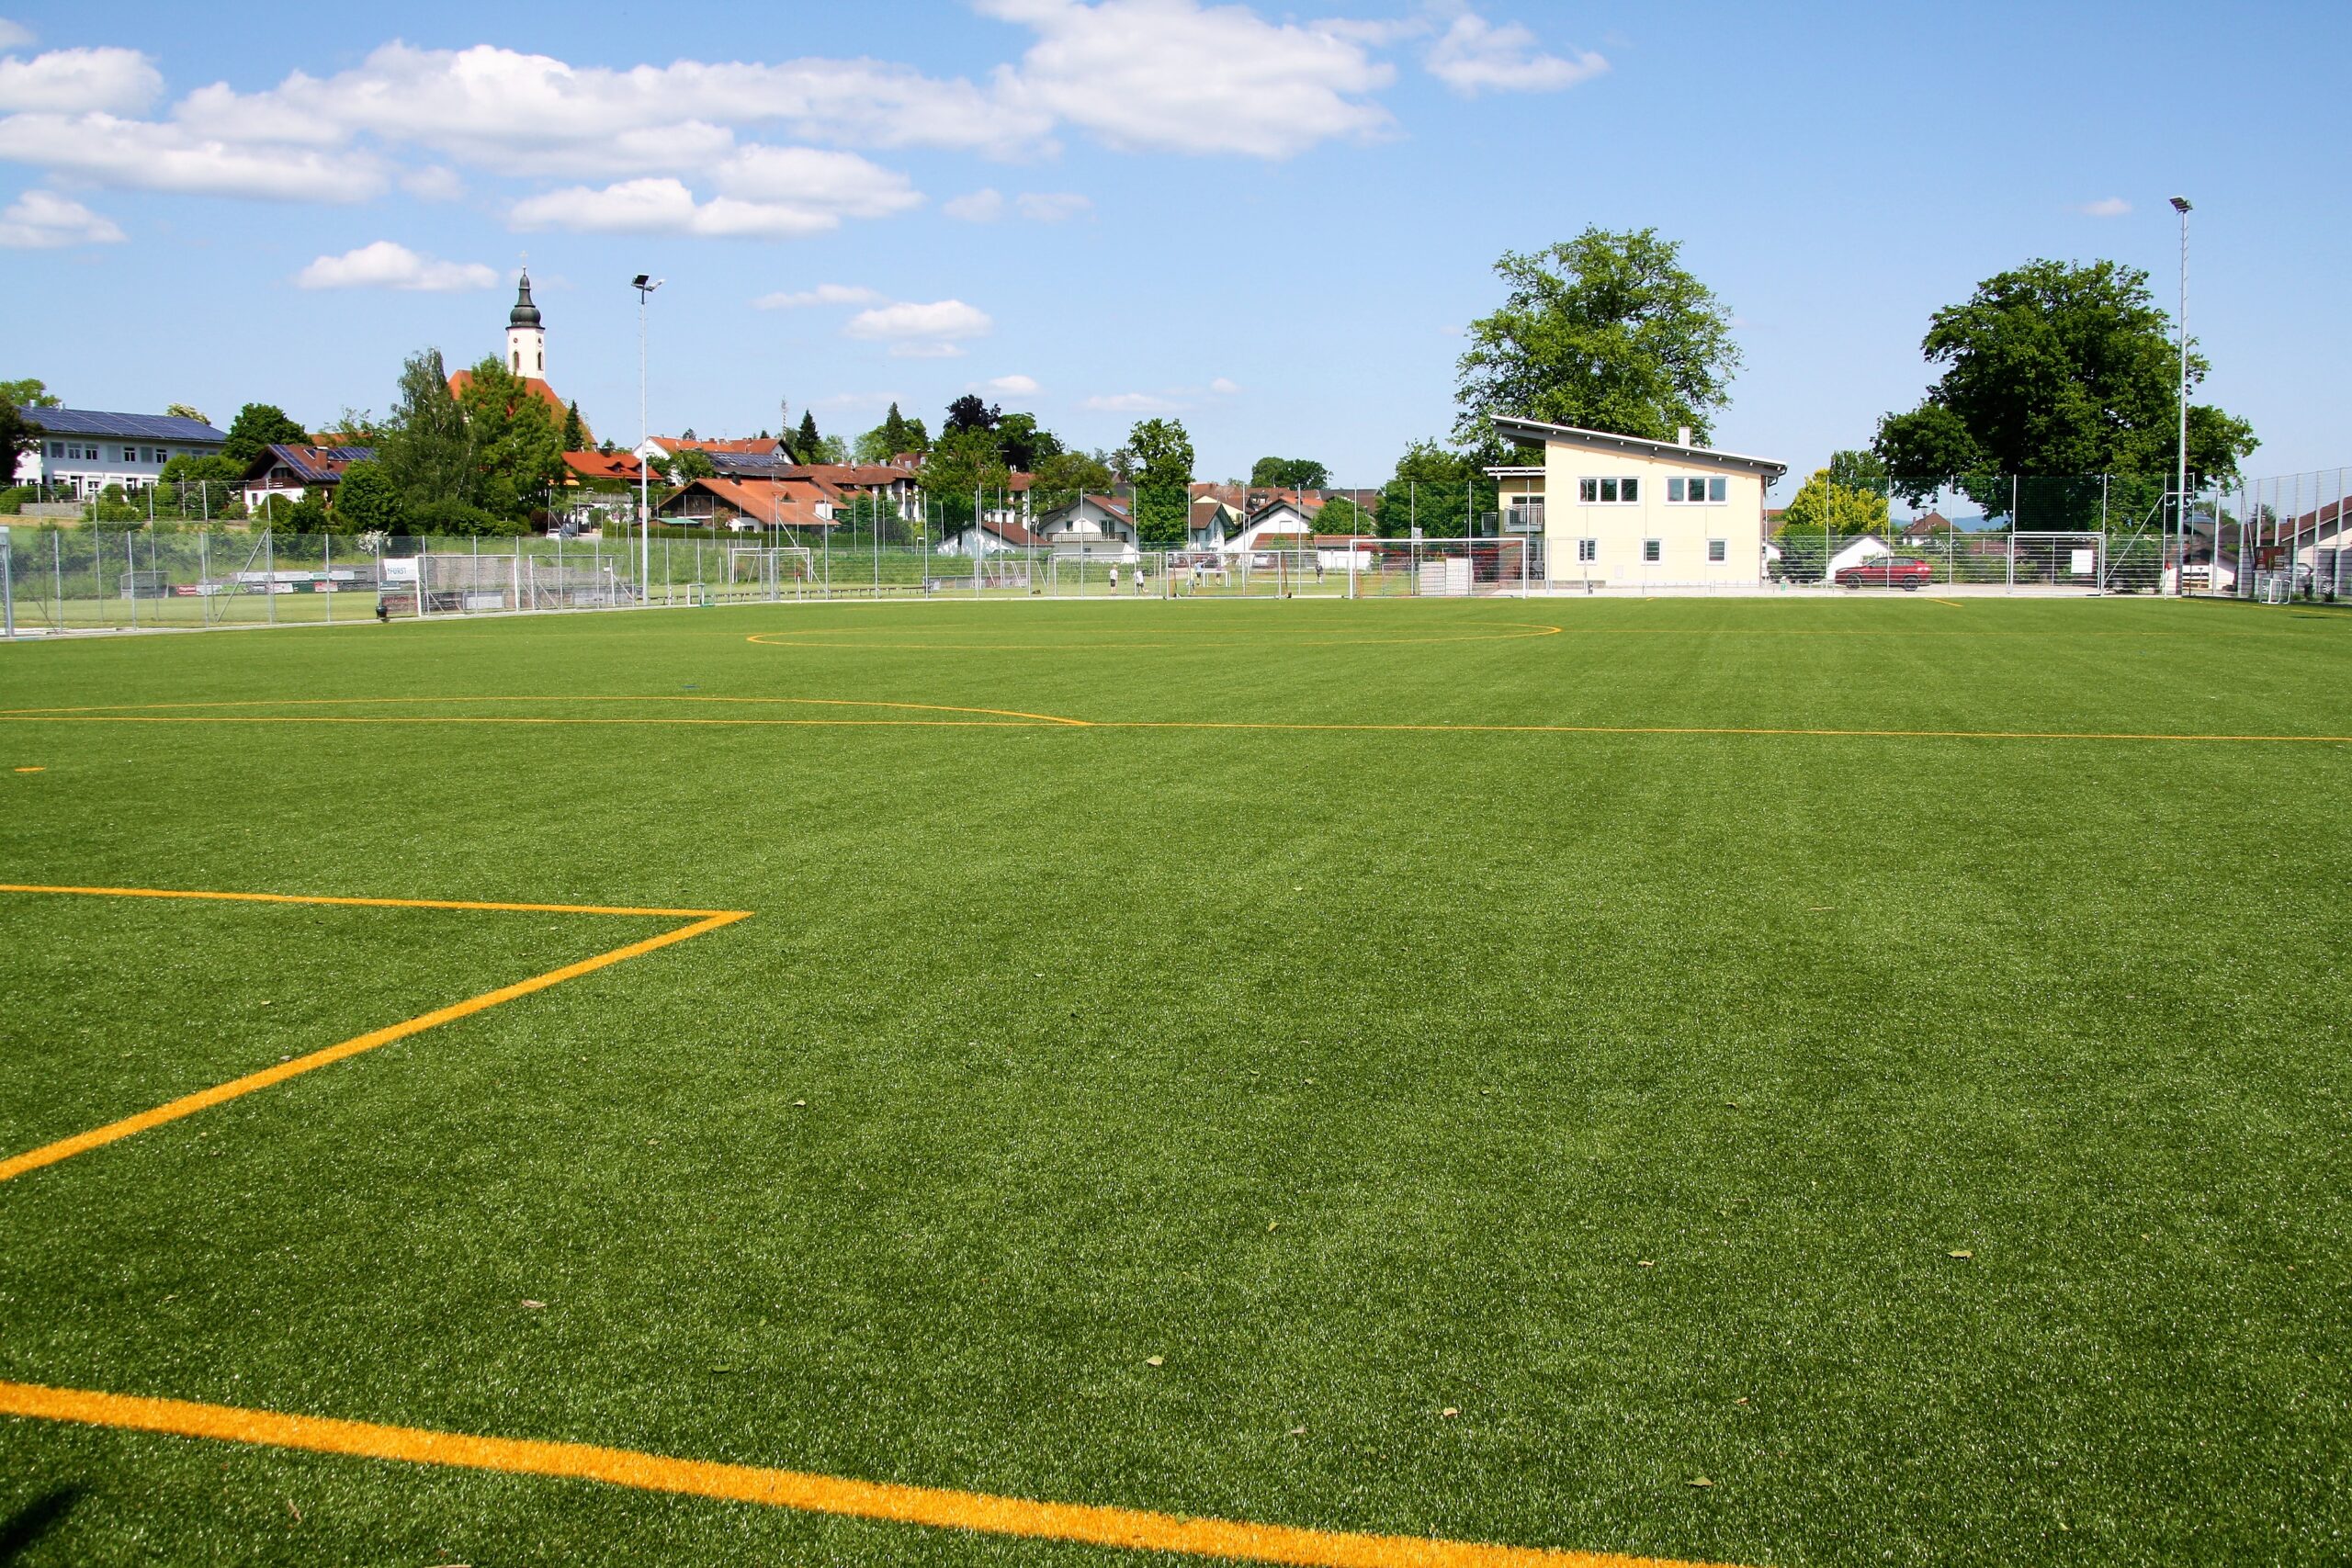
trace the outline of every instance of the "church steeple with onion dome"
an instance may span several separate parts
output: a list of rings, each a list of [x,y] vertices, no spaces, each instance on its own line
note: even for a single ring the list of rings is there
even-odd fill
[[[534,302],[526,267],[521,274],[516,301],[510,314],[507,340],[510,371],[520,377],[545,379],[545,333],[540,311]]]

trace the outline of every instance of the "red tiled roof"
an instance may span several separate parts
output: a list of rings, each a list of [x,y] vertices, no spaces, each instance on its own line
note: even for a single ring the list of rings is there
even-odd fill
[[[562,461],[572,473],[584,479],[614,479],[634,482],[639,479],[639,465],[633,454],[623,452],[608,454],[590,449],[562,453]]]
[[[725,453],[750,456],[781,456],[784,450],[782,442],[774,438],[756,438],[711,440],[655,435],[650,439],[666,454],[673,455],[682,450],[690,449],[711,453]]]
[[[546,380],[538,378],[522,378],[523,383],[528,394],[536,398],[549,409],[559,423],[559,428],[568,413],[568,406]],[[461,397],[472,383],[473,376],[470,369],[460,369],[449,375],[448,385],[453,397]]]
[[[698,491],[707,492],[751,521],[790,527],[831,527],[834,523],[816,513],[817,498],[803,488],[797,488],[786,482],[703,478],[690,481],[667,495],[656,509],[658,513],[686,494]]]

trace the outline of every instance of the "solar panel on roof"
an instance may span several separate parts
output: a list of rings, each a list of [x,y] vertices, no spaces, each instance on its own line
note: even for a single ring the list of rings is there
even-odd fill
[[[151,415],[58,408],[25,409],[26,420],[46,432],[56,434],[90,435],[176,442],[184,444],[220,444],[227,441],[226,434],[198,421],[165,415]]]

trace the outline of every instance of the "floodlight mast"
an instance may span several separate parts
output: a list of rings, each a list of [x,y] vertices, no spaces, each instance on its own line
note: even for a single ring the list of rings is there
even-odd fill
[[[2175,579],[2177,597],[2185,591],[2185,557],[2188,547],[2187,441],[2188,372],[2187,343],[2188,250],[2188,217],[2193,206],[2186,197],[2173,196],[2169,202],[2180,217],[2177,427],[2176,510],[2179,540]],[[2214,521],[2214,546],[2218,553],[2220,525],[2218,506]]]
[[[640,602],[650,603],[650,457],[647,450],[650,444],[647,412],[647,307],[650,293],[662,287],[665,280],[642,274],[635,275],[631,285],[640,295],[640,441],[639,450],[640,471]]]

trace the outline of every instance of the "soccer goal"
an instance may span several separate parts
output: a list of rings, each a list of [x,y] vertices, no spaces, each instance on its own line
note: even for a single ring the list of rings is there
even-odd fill
[[[775,601],[786,597],[801,598],[815,575],[813,553],[806,547],[757,546],[729,546],[726,588],[728,598]]]

